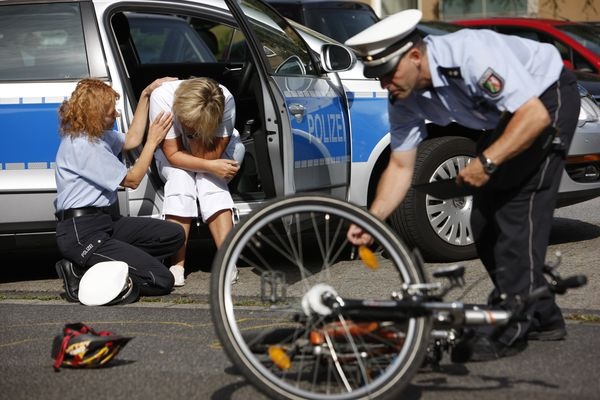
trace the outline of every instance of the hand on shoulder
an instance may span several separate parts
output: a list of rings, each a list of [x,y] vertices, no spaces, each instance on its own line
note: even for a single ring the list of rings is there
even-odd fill
[[[143,90],[142,95],[143,96],[147,96],[149,97],[153,91],[165,82],[174,81],[178,79],[179,78],[173,77],[165,77],[157,79],[151,83]]]

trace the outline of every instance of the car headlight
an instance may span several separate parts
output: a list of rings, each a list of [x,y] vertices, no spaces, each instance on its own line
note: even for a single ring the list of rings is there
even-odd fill
[[[579,128],[589,122],[595,122],[599,120],[600,116],[600,108],[593,98],[589,96],[581,97],[581,104],[578,124]]]
[[[578,120],[578,126],[580,127],[584,125],[588,122],[593,122],[597,121],[600,117],[600,108],[594,99],[588,91],[579,83],[577,84],[581,100],[580,114]]]

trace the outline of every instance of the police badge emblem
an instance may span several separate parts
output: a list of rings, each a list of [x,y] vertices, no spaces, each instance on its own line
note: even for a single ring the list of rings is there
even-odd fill
[[[488,68],[483,74],[478,83],[481,88],[491,96],[496,96],[502,92],[504,85],[504,81],[492,68]]]

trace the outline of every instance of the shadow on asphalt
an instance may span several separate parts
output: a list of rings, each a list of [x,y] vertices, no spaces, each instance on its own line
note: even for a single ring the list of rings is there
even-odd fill
[[[22,249],[11,251],[4,251],[0,252],[2,263],[0,270],[0,283],[15,282],[29,280],[42,280],[58,278],[54,266],[56,262],[62,258],[57,248],[46,247],[38,249]],[[575,219],[563,218],[554,218],[550,238],[550,244],[561,244],[589,240],[600,237],[600,226]],[[188,243],[186,266],[186,270],[190,272],[202,271],[209,272],[216,252],[216,248],[212,240],[198,239],[193,239]]]
[[[600,226],[579,220],[566,218],[554,218],[550,238],[550,244],[560,244],[589,240],[600,237]]]

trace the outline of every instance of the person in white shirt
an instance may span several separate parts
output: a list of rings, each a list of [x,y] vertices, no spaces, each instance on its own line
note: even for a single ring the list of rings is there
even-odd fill
[[[218,248],[233,226],[232,211],[234,205],[227,184],[239,170],[245,151],[235,127],[235,104],[233,96],[226,88],[210,78],[193,78],[165,83],[152,93],[150,104],[150,119],[164,112],[172,112],[174,116],[174,123],[155,155],[156,162],[162,178],[165,182],[164,193],[163,215],[167,220],[179,223],[183,227],[186,234],[186,241],[177,254],[170,269],[175,278],[175,286],[181,286],[185,284],[184,274],[185,256],[190,227],[192,219],[198,217],[198,207],[202,219],[208,226]]]

